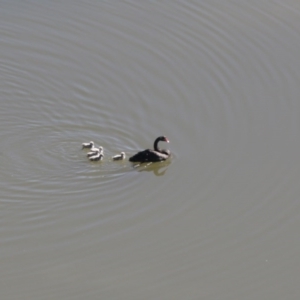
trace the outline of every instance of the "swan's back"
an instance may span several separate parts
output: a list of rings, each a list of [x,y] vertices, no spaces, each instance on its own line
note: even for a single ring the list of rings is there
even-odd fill
[[[166,160],[169,156],[166,152],[162,153],[149,149],[148,149],[139,152],[133,156],[129,158],[129,161],[134,162],[157,162]]]

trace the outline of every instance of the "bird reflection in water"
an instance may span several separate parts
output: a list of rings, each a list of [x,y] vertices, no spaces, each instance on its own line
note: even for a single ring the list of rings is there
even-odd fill
[[[140,163],[136,164],[133,166],[138,172],[142,172],[146,171],[148,172],[152,172],[157,176],[163,176],[167,170],[168,166],[171,164],[171,160],[168,160],[163,162],[149,163]]]

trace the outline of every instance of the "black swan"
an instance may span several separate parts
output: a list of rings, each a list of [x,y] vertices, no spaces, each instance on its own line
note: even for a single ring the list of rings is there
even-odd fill
[[[150,149],[148,149],[139,152],[133,156],[129,158],[129,161],[134,162],[156,162],[163,161],[169,158],[171,154],[169,150],[163,149],[159,149],[158,147],[158,143],[159,141],[163,141],[169,143],[169,140],[164,136],[160,136],[155,140],[154,145],[154,150]]]
[[[121,153],[114,156],[112,158],[114,161],[121,160],[125,159],[126,155],[125,152],[121,152]]]

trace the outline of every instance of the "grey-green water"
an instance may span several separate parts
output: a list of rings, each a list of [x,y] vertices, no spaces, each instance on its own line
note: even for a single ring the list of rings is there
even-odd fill
[[[300,100],[300,6],[298,1],[103,1],[29,1],[0,1],[0,138],[0,259],[1,263],[0,282],[1,299],[129,299],[271,299],[299,299],[300,162],[299,157]],[[129,156],[141,149],[152,147],[154,139],[162,133],[169,138],[173,158],[167,163],[135,168],[128,161],[112,162],[109,157],[123,150]],[[105,160],[99,163],[88,162],[80,143],[92,140],[105,148]]]

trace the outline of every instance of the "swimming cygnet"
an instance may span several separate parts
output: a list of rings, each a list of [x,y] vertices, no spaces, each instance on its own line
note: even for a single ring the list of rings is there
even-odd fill
[[[96,147],[94,146],[90,148],[90,152],[101,152],[100,148],[102,148],[102,152],[103,150],[104,149],[100,146],[101,147]]]
[[[90,149],[91,151],[87,153],[87,157],[90,157],[95,155],[100,152],[103,156],[103,147],[101,146],[97,147],[99,148],[95,147],[94,147]]]
[[[82,143],[82,149],[87,148],[91,149],[92,148],[94,147],[94,143],[95,142],[91,141],[87,143]]]
[[[104,157],[102,152],[99,152],[94,155],[89,157],[89,160],[92,161],[98,161],[103,159],[103,157]]]
[[[116,161],[117,160],[121,160],[125,159],[126,155],[125,152],[121,152],[121,153],[112,157],[112,159]]]

